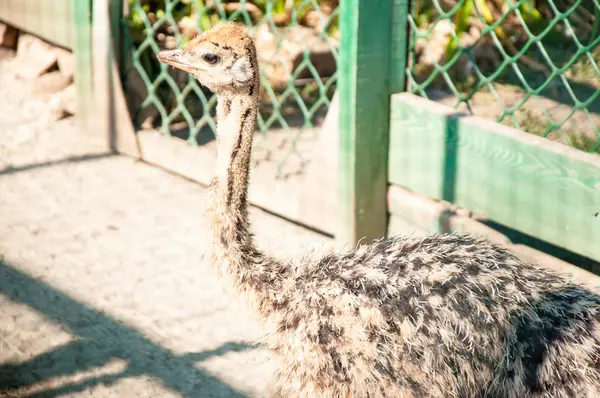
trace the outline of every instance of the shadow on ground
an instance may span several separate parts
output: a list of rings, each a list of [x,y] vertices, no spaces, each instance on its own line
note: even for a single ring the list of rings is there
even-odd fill
[[[0,258],[0,293],[15,302],[24,304],[43,314],[50,320],[60,324],[78,337],[78,339],[23,363],[0,365],[0,396],[11,396],[19,390],[54,377],[70,375],[104,365],[116,359],[126,361],[127,367],[120,373],[88,378],[79,382],[26,396],[34,398],[51,397],[82,391],[99,384],[110,385],[124,378],[148,376],[160,382],[167,388],[189,398],[212,397],[241,398],[245,395],[194,365],[198,362],[231,351],[240,351],[252,348],[244,343],[229,343],[210,351],[178,355],[150,341],[137,331],[35,279]]]
[[[4,168],[0,169],[0,176],[5,175],[13,174],[21,172],[29,171],[35,169],[49,167],[53,167],[71,163],[77,163],[98,160],[117,155],[113,153],[99,153],[97,154],[87,154],[79,156],[73,156],[62,159],[44,162],[27,164],[22,166],[8,166]]]

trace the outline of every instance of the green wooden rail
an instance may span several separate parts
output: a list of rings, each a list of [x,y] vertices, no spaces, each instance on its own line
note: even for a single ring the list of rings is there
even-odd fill
[[[484,119],[477,117],[461,115],[450,108],[410,94],[392,96],[389,167],[389,182],[435,199],[444,200],[485,215],[491,220],[584,256],[600,260],[600,186],[600,157]]]

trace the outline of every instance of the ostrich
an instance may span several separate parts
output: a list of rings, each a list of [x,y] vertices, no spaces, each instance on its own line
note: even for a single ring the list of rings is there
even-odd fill
[[[270,396],[334,398],[339,397],[585,397],[600,396],[600,297],[545,270],[523,263],[503,248],[484,239],[461,234],[445,234],[423,237],[392,237],[338,253],[310,254],[295,260],[276,259],[255,246],[249,224],[247,194],[250,157],[258,107],[259,71],[255,46],[246,27],[231,22],[219,24],[179,49],[160,51],[159,61],[187,72],[218,96],[217,119],[217,158],[215,175],[210,186],[211,200],[207,212],[212,228],[212,260],[228,286],[249,302],[265,325],[265,344],[279,364]]]

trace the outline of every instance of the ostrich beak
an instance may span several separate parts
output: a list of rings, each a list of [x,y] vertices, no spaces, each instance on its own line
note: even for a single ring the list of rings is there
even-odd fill
[[[164,50],[160,51],[157,55],[158,60],[161,62],[179,69],[189,72],[194,68],[189,62],[187,58],[186,53],[181,49],[176,49],[174,50]]]

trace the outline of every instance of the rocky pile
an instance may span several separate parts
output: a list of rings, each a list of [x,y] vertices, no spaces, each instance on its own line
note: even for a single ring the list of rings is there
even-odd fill
[[[53,45],[41,39],[21,31],[7,24],[0,23],[0,59],[8,59],[7,68],[18,78],[27,82],[29,93],[33,96],[49,102],[49,111],[46,116],[48,120],[58,120],[70,115],[74,115],[76,111],[76,102],[74,81],[75,63],[74,54],[70,51]]]

